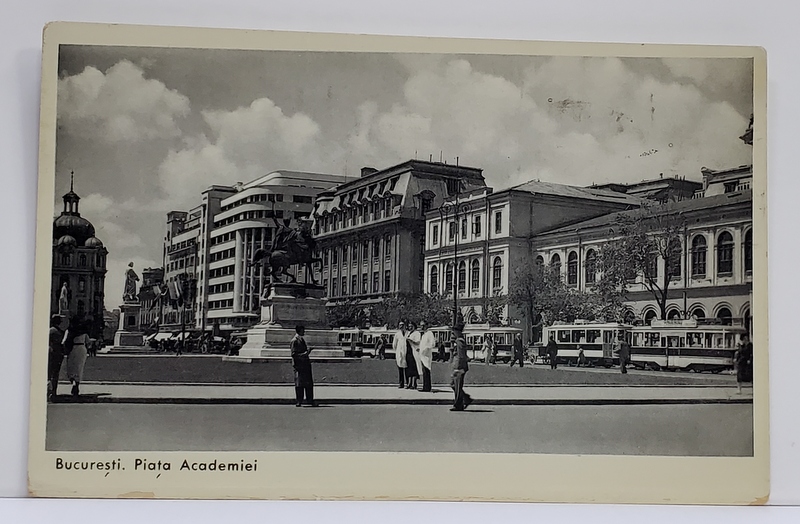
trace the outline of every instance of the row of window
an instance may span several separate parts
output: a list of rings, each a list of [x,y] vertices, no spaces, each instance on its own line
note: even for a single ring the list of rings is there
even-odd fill
[[[214,294],[230,292],[234,291],[234,283],[232,282],[225,283],[209,286],[209,294]]]
[[[167,251],[169,253],[196,246],[196,239],[190,239],[185,241],[184,241],[168,246]]]
[[[392,252],[392,236],[388,235],[382,238],[376,238],[359,242],[355,242],[350,245],[343,245],[341,248],[337,247],[322,250],[323,268],[327,268],[328,264],[335,265],[340,264],[345,265],[350,261],[355,264],[360,260],[364,263],[367,263],[371,253],[372,259],[378,259],[381,254],[381,245],[383,245],[383,253],[386,258],[390,257]]]
[[[183,257],[179,259],[175,260],[171,262],[167,265],[167,271],[170,272],[179,270],[189,268],[193,269],[195,265],[195,256],[193,255],[189,257]]]
[[[233,299],[227,299],[225,300],[221,300],[209,301],[208,304],[209,309],[213,310],[216,309],[227,309],[233,307]]]
[[[251,195],[245,198],[221,207],[221,213],[245,204],[269,201],[270,202],[283,202],[283,194],[275,193],[268,194],[265,193],[261,194],[257,194]]]
[[[213,246],[223,243],[231,241],[235,239],[236,233],[234,232],[229,232],[222,235],[212,238],[210,245]]]
[[[447,295],[453,291],[454,277],[453,270],[454,266],[451,261],[445,266],[444,284],[443,288],[440,287],[439,270],[437,265],[431,266],[429,274],[429,293],[434,294],[441,293]],[[502,282],[503,262],[501,257],[497,256],[492,261],[492,289],[498,291],[502,289]],[[469,263],[470,271],[470,282],[472,291],[478,291],[480,287],[481,276],[480,263],[478,259],[474,259]],[[458,266],[458,278],[457,283],[459,292],[466,291],[467,273],[467,262],[462,260]]]
[[[211,270],[209,273],[209,278],[211,279],[219,277],[226,276],[234,274],[234,266],[232,265],[227,266]]]
[[[453,221],[448,222],[448,236],[449,242],[453,243],[458,235],[461,240],[467,240],[470,230],[467,217],[462,217],[459,222]],[[472,218],[471,234],[473,238],[479,238],[482,234],[482,215],[474,215]],[[494,233],[498,235],[502,233],[503,216],[502,210],[494,212]],[[433,246],[438,246],[440,241],[439,238],[439,224],[433,224],[431,233]]]
[[[368,274],[362,274],[360,280],[356,274],[350,278],[348,288],[348,277],[342,277],[340,279],[334,278],[330,280],[329,296],[333,297],[374,293],[387,292],[392,291],[391,270],[385,270],[383,277],[383,288],[380,287],[380,275],[378,271],[372,272],[372,279],[370,281]],[[328,279],[323,279],[323,285],[327,290],[328,286]],[[338,286],[341,282],[341,287]]]
[[[285,215],[284,210],[251,210],[214,222],[214,227],[217,228],[241,221],[246,220],[252,220],[274,218],[282,219]],[[288,218],[291,215],[287,215]],[[307,212],[305,215],[308,216]]]
[[[59,260],[60,266],[69,267],[73,265],[73,255],[69,253],[62,253]],[[79,254],[77,257],[77,267],[82,268],[88,268],[88,258],[86,254]],[[105,267],[106,259],[105,255],[100,254],[96,256],[96,267],[101,268]]]
[[[210,263],[229,258],[233,258],[235,255],[235,248],[231,248],[224,250],[210,254],[208,258],[209,262]]]
[[[378,220],[389,215],[391,208],[398,203],[401,197],[394,195],[386,198],[381,198],[365,204],[358,205],[318,217],[315,226],[315,234],[324,233],[369,222],[372,220]]]

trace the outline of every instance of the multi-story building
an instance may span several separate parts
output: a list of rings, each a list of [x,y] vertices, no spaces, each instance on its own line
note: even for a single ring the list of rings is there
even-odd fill
[[[675,202],[694,198],[696,193],[702,190],[703,184],[680,177],[672,177],[664,178],[662,174],[659,178],[628,184],[612,183],[593,185],[590,188],[611,190],[654,201],[660,203]]]
[[[139,330],[148,334],[155,326],[160,323],[160,305],[159,298],[164,279],[164,272],[163,268],[146,268],[142,270],[141,284],[138,295],[140,304]]]
[[[314,209],[314,233],[322,259],[321,283],[326,287],[330,305],[355,298],[362,304],[369,304],[395,293],[419,293],[423,291],[425,222],[426,213],[441,206],[444,201],[459,192],[468,192],[485,187],[482,170],[470,167],[415,160],[411,160],[382,170],[363,168],[360,179],[343,184],[318,196]]]
[[[671,268],[670,285],[668,289],[667,318],[714,317],[726,322],[738,319],[748,328],[751,320],[752,260],[752,191],[747,190],[732,193],[689,200],[651,208],[653,213],[667,213],[680,218],[684,225],[684,231],[680,239],[681,251],[680,263]],[[584,291],[591,291],[599,276],[596,264],[601,247],[615,238],[614,230],[622,212],[546,231],[536,236],[532,249],[536,263],[553,265],[560,268],[564,280],[568,285]],[[640,274],[629,286],[628,301],[629,320],[638,319],[647,323],[661,315],[655,297]],[[659,259],[655,269],[659,283],[664,280],[665,262]]]
[[[95,228],[88,220],[80,215],[79,210],[80,197],[75,193],[71,182],[70,191],[63,196],[64,208],[53,224],[51,314],[60,313],[59,301],[63,287],[66,286],[69,305],[68,313],[72,316],[91,318],[93,324],[92,337],[99,337],[103,333],[104,321],[104,282],[106,273],[107,251],[101,241],[95,237]]]
[[[185,308],[185,325],[195,329],[208,330],[215,324],[224,329],[237,329],[249,327],[260,320],[260,298],[269,279],[261,273],[261,266],[248,267],[256,249],[270,247],[278,221],[297,227],[298,221],[311,215],[315,196],[320,192],[347,181],[347,177],[340,175],[285,171],[275,171],[250,182],[233,186],[213,186],[203,192],[201,204],[188,212],[174,211],[168,215],[164,251],[165,263],[164,282],[187,280],[186,290],[191,290],[182,309],[167,299],[162,317],[168,330],[180,327],[180,313]],[[294,267],[295,275],[303,279],[303,273]]]
[[[508,293],[510,281],[518,268],[529,263],[533,242],[538,234],[559,225],[578,222],[622,210],[638,208],[642,199],[619,192],[535,181],[531,181],[496,193],[487,187],[459,194],[457,200],[459,213],[458,217],[435,210],[427,213],[425,252],[425,292],[450,296],[457,291],[459,309],[468,323],[481,322],[491,297]],[[516,324],[523,323],[522,315],[505,306],[502,315],[507,322]]]

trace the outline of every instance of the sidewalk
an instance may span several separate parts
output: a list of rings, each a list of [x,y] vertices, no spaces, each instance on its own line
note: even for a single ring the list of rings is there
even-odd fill
[[[740,395],[736,387],[690,386],[651,387],[645,386],[492,386],[468,385],[464,388],[474,399],[474,405],[587,405],[752,403],[752,388],[745,388]],[[165,384],[132,384],[88,382],[81,385],[81,402],[137,403],[234,404],[294,404],[294,385],[187,385]],[[315,397],[322,404],[450,404],[453,398],[452,390],[444,385],[434,385],[433,392],[427,393],[384,385],[323,385],[315,385]],[[60,386],[61,398],[70,390],[63,382]]]

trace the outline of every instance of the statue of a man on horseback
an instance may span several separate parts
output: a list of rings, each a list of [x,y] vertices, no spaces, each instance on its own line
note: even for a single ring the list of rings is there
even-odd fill
[[[290,219],[285,219],[281,224],[273,215],[273,220],[277,229],[273,240],[271,249],[259,249],[255,251],[249,266],[254,266],[260,262],[265,270],[267,275],[271,275],[273,282],[281,282],[282,275],[287,275],[292,283],[297,283],[296,277],[287,270],[293,265],[302,265],[306,270],[306,284],[310,278],[312,284],[317,284],[313,273],[313,264],[322,262],[320,258],[314,258],[316,244],[311,232],[311,222],[308,218],[298,220],[300,226],[296,228],[290,227]]]

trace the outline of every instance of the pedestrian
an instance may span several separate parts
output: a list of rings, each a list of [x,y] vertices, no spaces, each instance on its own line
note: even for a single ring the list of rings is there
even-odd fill
[[[66,317],[55,313],[51,318],[49,333],[48,364],[48,399],[52,402],[57,401],[57,390],[60,372],[65,354],[63,345]]]
[[[404,323],[401,321],[398,326],[398,330],[395,334],[393,341],[393,348],[395,355],[396,364],[398,369],[399,385],[399,389],[405,388],[406,384],[406,370],[407,364],[406,357],[407,347],[405,327]]]
[[[385,353],[386,343],[385,334],[381,334],[376,343],[376,355],[379,360],[385,360]]]
[[[523,347],[521,334],[517,333],[514,338],[512,351],[513,351],[510,367],[513,367],[518,360],[520,368],[524,367],[524,351]]]
[[[314,399],[312,368],[310,358],[310,351],[304,339],[305,328],[301,325],[297,325],[295,329],[296,333],[290,343],[290,350],[294,372],[296,400],[296,407],[301,407],[305,396],[306,402],[313,407],[317,405]]]
[[[67,354],[67,374],[68,378],[73,385],[71,393],[75,400],[79,400],[79,388],[82,381],[85,365],[88,353],[87,348],[89,338],[88,333],[89,322],[82,319],[76,318],[74,322],[68,328],[65,334],[64,343],[65,350]]]
[[[437,347],[437,360],[441,361],[442,362],[446,362],[447,360],[445,345],[444,341],[441,338],[438,342]]]
[[[433,352],[436,342],[434,335],[431,331],[427,329],[427,325],[424,321],[420,321],[420,328],[419,357],[417,360],[423,380],[422,392],[432,392],[431,371]]]
[[[492,334],[489,334],[489,338],[490,356],[491,364],[495,365],[497,361],[498,350],[498,346]]]
[[[550,364],[551,369],[557,369],[558,350],[558,346],[555,340],[555,336],[551,333],[548,343],[546,347],[546,351]]]
[[[494,363],[491,358],[491,347],[490,340],[491,334],[485,334],[481,349],[481,360],[487,364],[492,364]]]
[[[405,370],[406,376],[406,389],[417,389],[418,383],[418,379],[420,375],[417,362],[416,355],[418,351],[419,343],[421,336],[413,322],[408,322],[408,334],[406,338],[407,349],[406,354],[406,366]]]
[[[627,374],[627,366],[630,361],[630,355],[631,351],[628,343],[625,339],[623,333],[620,333],[618,338],[619,340],[619,345],[618,354],[620,363],[621,373],[623,374]]]
[[[459,323],[452,327],[453,345],[451,359],[452,375],[451,384],[454,391],[454,403],[449,411],[463,411],[471,404],[472,400],[471,396],[464,392],[464,384],[465,376],[469,369],[468,363],[466,342],[463,337],[463,325]]]
[[[577,367],[583,367],[587,366],[587,363],[584,351],[584,350],[579,344],[578,349],[578,354]]]
[[[737,385],[738,393],[741,394],[742,384],[752,382],[752,369],[753,347],[747,334],[741,334],[734,357],[734,361],[737,377]]]

